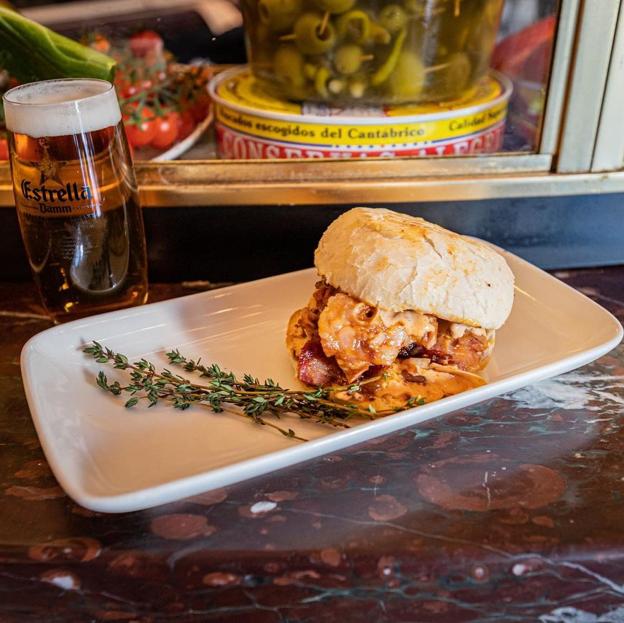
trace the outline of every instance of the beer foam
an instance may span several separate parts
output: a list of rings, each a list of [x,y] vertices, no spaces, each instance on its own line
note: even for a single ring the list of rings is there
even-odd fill
[[[5,121],[7,129],[15,133],[25,134],[34,138],[69,135],[95,131],[118,124],[122,118],[114,87],[106,81],[90,79],[64,79],[45,81],[22,85],[9,90],[4,96]]]

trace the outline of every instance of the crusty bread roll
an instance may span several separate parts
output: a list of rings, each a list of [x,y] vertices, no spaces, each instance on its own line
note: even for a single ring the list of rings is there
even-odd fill
[[[383,209],[358,207],[348,211],[332,222],[321,238],[315,254],[315,264],[319,273],[331,285],[374,306],[396,312],[407,310],[415,310],[454,322],[489,329],[497,329],[503,325],[511,311],[514,289],[514,276],[503,257],[484,242],[464,237],[421,219]]]

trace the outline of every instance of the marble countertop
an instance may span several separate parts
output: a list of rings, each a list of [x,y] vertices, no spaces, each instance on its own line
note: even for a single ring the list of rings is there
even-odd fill
[[[51,325],[40,309],[32,285],[2,283],[0,291],[0,623],[88,621],[252,623],[534,621],[545,623],[612,623],[624,620],[624,346],[579,370],[334,454],[221,490],[146,511],[117,515],[100,514],[80,507],[65,496],[49,470],[32,424],[20,379],[19,352],[28,338]],[[624,267],[555,273],[624,320]],[[211,286],[207,283],[152,285],[151,300],[160,300]]]

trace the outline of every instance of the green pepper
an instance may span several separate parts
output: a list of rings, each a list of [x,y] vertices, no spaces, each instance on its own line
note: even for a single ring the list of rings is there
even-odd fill
[[[320,54],[329,51],[333,46],[335,42],[335,30],[332,24],[324,19],[323,15],[316,13],[304,13],[296,22],[294,26],[294,39],[295,43],[301,52],[305,54]]]
[[[314,86],[316,91],[322,98],[326,99],[329,97],[329,93],[327,87],[329,81],[331,77],[330,71],[326,67],[322,66],[317,69],[314,79]]]
[[[289,31],[302,11],[302,0],[258,0],[258,14],[261,23],[267,25],[273,32],[284,32]]]
[[[357,44],[363,44],[369,40],[371,20],[368,14],[361,10],[351,10],[339,16],[336,22],[336,31],[339,38],[344,39],[348,39]]]
[[[370,39],[375,43],[386,45],[390,43],[391,39],[391,34],[383,27],[375,22],[370,22]]]
[[[396,66],[407,34],[407,29],[402,29],[397,36],[390,53],[383,64],[378,68],[372,76],[370,81],[372,86],[378,86],[384,83],[389,78]]]

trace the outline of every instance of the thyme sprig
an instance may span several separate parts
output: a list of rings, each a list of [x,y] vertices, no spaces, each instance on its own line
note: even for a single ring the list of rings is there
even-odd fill
[[[269,377],[264,382],[246,373],[241,380],[231,372],[223,370],[216,364],[203,365],[200,360],[187,359],[176,349],[165,353],[171,364],[182,367],[187,373],[193,373],[208,380],[202,384],[194,382],[167,369],[157,371],[153,363],[143,358],[131,363],[127,357],[94,341],[82,350],[100,363],[112,364],[113,368],[128,371],[131,383],[123,385],[118,381],[110,381],[102,370],[97,375],[97,386],[116,396],[129,394],[125,406],[130,409],[140,402],[146,402],[149,408],[164,400],[176,409],[184,410],[195,404],[208,408],[216,414],[228,410],[247,418],[257,424],[271,427],[287,437],[306,441],[291,429],[267,420],[265,416],[272,415],[278,419],[285,414],[293,414],[304,420],[341,428],[349,428],[348,420],[353,417],[372,419],[392,413],[396,410],[377,411],[371,406],[365,409],[355,403],[337,399],[334,393],[339,392],[352,395],[360,391],[363,384],[373,382],[375,378],[348,386],[324,388],[306,391],[285,389]]]

